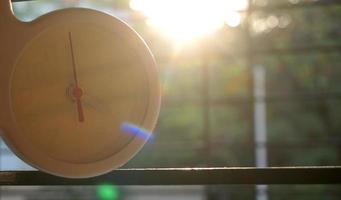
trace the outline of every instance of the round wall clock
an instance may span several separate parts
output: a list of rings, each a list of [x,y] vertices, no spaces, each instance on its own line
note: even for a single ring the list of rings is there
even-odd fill
[[[105,173],[122,165],[132,158],[146,142],[146,138],[133,132],[151,133],[155,125],[160,107],[160,86],[158,73],[153,57],[148,48],[139,35],[121,21],[109,15],[92,10],[75,8],[52,12],[31,22],[20,22],[13,16],[10,0],[5,0],[0,2],[0,121],[0,127],[3,131],[3,137],[10,148],[22,159],[33,166],[44,171],[58,176],[78,178],[95,176]]]

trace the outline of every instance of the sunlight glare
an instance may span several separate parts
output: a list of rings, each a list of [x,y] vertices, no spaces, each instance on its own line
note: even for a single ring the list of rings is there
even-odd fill
[[[201,37],[215,31],[223,27],[225,23],[232,27],[238,26],[241,22],[241,17],[237,10],[245,9],[247,5],[247,0],[169,0],[130,0],[130,7],[134,10],[142,12],[147,18],[146,23],[150,26],[156,28],[167,35],[174,39],[176,42],[181,44]]]

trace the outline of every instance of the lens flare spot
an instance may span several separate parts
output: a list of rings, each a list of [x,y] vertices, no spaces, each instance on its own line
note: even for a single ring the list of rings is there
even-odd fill
[[[138,137],[147,141],[148,140],[153,139],[153,134],[150,132],[131,123],[128,123],[126,122],[121,124],[121,131],[126,134],[134,135],[134,136]]]

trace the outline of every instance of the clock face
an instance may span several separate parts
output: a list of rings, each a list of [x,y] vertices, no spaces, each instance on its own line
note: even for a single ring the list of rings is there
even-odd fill
[[[104,26],[80,21],[71,20],[50,26],[39,33],[23,48],[17,60],[12,72],[10,91],[12,114],[17,126],[20,137],[25,138],[26,142],[49,158],[63,163],[76,164],[86,164],[104,160],[113,156],[121,151],[134,140],[136,136],[124,132],[119,128],[125,123],[129,123],[143,127],[150,102],[150,86],[146,69],[148,64],[135,47],[134,43],[115,30]]]

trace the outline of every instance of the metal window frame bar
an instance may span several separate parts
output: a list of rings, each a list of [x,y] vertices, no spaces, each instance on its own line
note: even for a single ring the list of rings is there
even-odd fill
[[[0,172],[0,185],[5,186],[26,186],[49,185],[94,185],[103,184],[128,185],[209,185],[232,184],[321,184],[341,184],[341,166],[320,166],[316,167],[280,167],[258,168],[241,167],[229,168],[157,168],[135,169],[119,169],[105,175],[91,178],[79,179],[71,179],[53,176],[39,171],[26,171]]]

